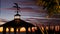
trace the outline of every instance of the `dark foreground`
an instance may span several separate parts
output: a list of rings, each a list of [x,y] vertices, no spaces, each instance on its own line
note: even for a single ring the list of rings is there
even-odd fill
[[[44,32],[41,34],[60,34],[60,31],[56,32],[49,31],[51,32]],[[25,32],[21,32],[20,34],[26,34]],[[15,34],[12,32],[10,34]],[[0,34],[3,34],[1,31]],[[9,34],[8,31],[6,34]],[[33,33],[32,34],[36,34],[37,33]],[[18,33],[19,32],[15,33],[18,34]],[[31,33],[29,33],[27,34],[31,34]],[[39,32],[39,34],[40,34],[40,33]]]

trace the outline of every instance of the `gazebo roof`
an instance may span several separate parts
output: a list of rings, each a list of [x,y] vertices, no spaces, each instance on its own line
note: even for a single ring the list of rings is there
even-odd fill
[[[1,28],[1,26],[8,27],[35,27],[33,24],[26,22],[20,19],[19,21],[21,22],[17,23],[16,24],[15,20],[10,21],[0,26]]]

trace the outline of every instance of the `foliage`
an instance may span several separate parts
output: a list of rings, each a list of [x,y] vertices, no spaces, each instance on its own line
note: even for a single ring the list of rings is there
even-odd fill
[[[56,14],[60,14],[60,0],[42,0],[43,5],[43,9],[47,9],[48,10],[48,14],[51,15]]]

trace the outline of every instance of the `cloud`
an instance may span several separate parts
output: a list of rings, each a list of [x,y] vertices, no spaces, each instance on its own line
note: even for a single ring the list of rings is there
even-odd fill
[[[0,25],[1,25],[7,22],[7,20],[3,19],[0,18]]]

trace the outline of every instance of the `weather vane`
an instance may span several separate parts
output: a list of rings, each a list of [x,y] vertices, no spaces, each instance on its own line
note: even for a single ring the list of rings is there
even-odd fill
[[[18,11],[20,7],[19,7],[17,3],[13,3],[16,5],[12,7],[16,8],[17,12],[16,10],[17,13],[14,17],[14,19],[20,19],[21,14],[20,16],[18,13],[20,12]]]
[[[19,7],[17,3],[13,3],[16,5],[14,6],[12,6],[18,10],[16,11],[18,15],[18,11],[20,7]]]

